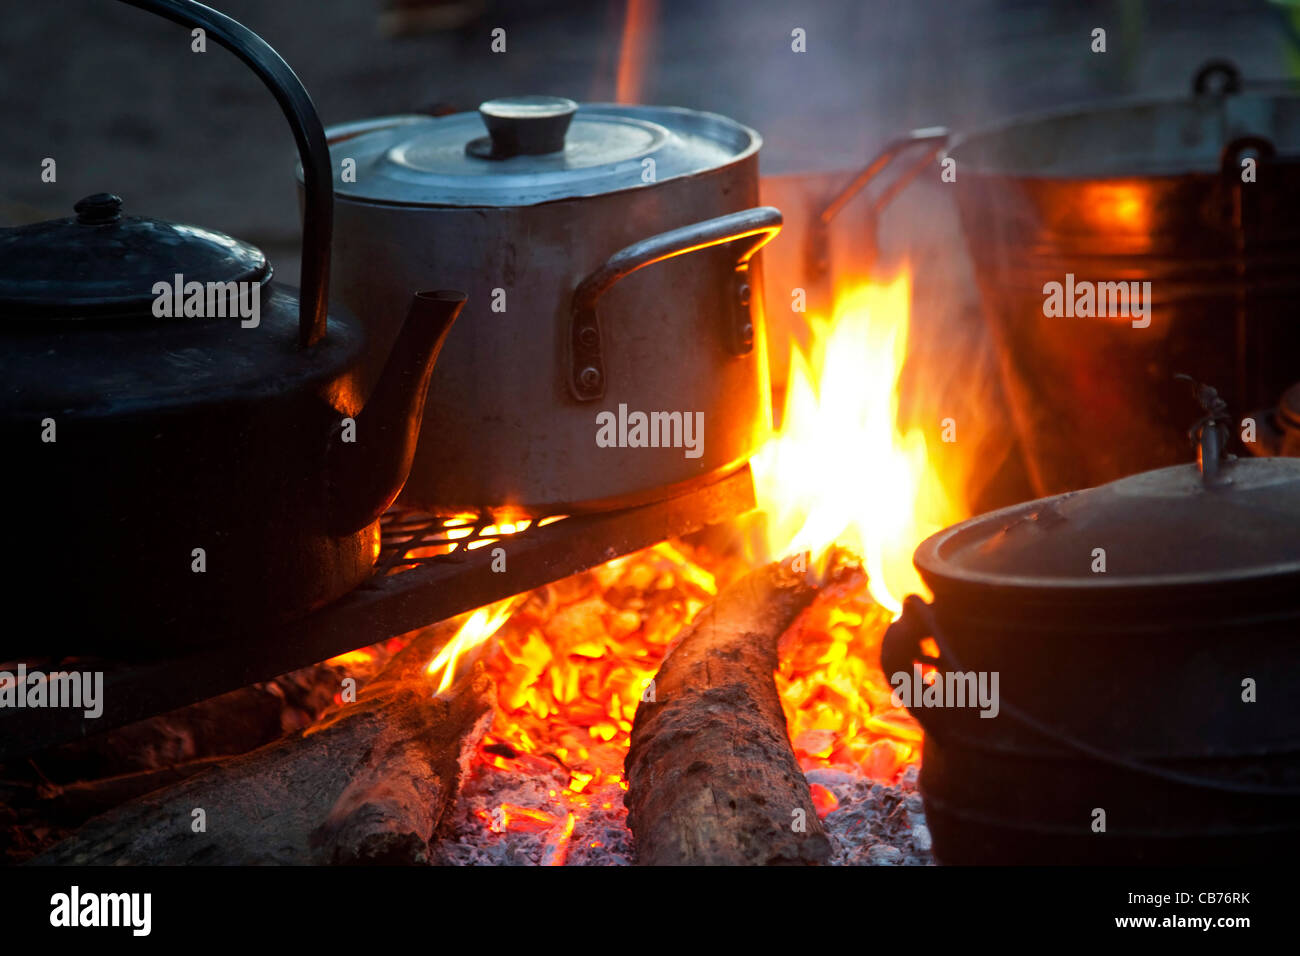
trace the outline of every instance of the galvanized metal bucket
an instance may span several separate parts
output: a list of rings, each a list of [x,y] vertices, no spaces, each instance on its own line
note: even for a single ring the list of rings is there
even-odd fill
[[[942,129],[919,130],[891,142],[822,212],[826,222],[890,166],[903,168],[870,205],[872,219],[923,168],[942,156],[945,182],[952,183],[988,326],[998,346],[1004,387],[1035,491],[1047,496],[1181,461],[1187,446],[1169,426],[1184,395],[1178,372],[1215,385],[1236,414],[1271,403],[1300,376],[1300,324],[1294,318],[1300,275],[1300,96],[1276,85],[1245,84],[1231,63],[1213,60],[1196,72],[1190,98],[1125,103],[1021,118],[953,139]]]
[[[1134,103],[1019,120],[963,139],[946,154],[956,162],[956,196],[988,323],[998,340],[1004,381],[1035,489],[1043,495],[1084,487],[1179,461],[1187,447],[1170,427],[1185,390],[1172,377],[1181,372],[1216,385],[1236,413],[1270,402],[1300,375],[1300,326],[1295,317],[1300,276],[1300,95],[1246,91],[1231,65],[1212,62],[1197,73],[1192,97],[1171,101]],[[1048,302],[1059,285],[1060,302]]]

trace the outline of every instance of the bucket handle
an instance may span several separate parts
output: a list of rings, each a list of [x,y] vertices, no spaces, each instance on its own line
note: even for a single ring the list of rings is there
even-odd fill
[[[904,168],[893,181],[872,200],[868,213],[873,244],[880,213],[946,148],[951,138],[951,132],[943,126],[916,129],[888,141],[866,166],[855,175],[818,213],[809,232],[807,266],[810,275],[820,277],[829,270],[829,227],[834,218],[861,192],[902,154],[917,146],[927,147]]]
[[[181,25],[204,30],[248,66],[274,96],[292,130],[302,164],[304,181],[303,237],[299,313],[299,348],[307,349],[322,340],[326,334],[333,207],[333,177],[324,130],[309,94],[291,68],[265,40],[232,18],[193,0],[120,0],[125,3],[156,14]]]
[[[886,675],[908,671],[914,662],[919,661],[933,665],[941,671],[945,668],[959,673],[966,670],[953,653],[934,620],[933,606],[914,594],[904,600],[901,616],[888,627],[882,641],[881,663]],[[1233,783],[1174,771],[1115,754],[1093,745],[1036,718],[1003,699],[999,701],[999,713],[1004,713],[1018,724],[1053,742],[1099,762],[1171,783],[1202,789],[1256,796],[1300,797],[1300,788],[1272,788]],[[909,707],[909,711],[923,726],[927,734],[943,739],[941,712]],[[919,642],[926,637],[932,638],[939,651],[937,658],[922,653]]]

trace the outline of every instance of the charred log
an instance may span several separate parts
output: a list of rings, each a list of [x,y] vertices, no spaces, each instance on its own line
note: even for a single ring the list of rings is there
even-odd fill
[[[624,798],[639,863],[651,865],[694,864],[817,864],[829,859],[830,845],[814,809],[807,783],[794,757],[774,679],[778,641],[817,592],[799,576],[775,564],[749,574],[725,589],[674,644],[655,678],[653,700],[642,700],[636,713],[625,770],[629,786]]]
[[[474,750],[491,723],[495,705],[495,687],[480,667],[445,699],[427,700],[428,690],[423,688],[418,707],[410,703],[381,711],[381,718],[400,725],[389,729],[381,746],[375,748],[334,803],[327,818],[311,835],[313,858],[318,862],[341,864],[377,863],[428,864],[430,843],[445,810],[454,805],[456,794]],[[409,695],[412,682],[403,682],[391,686],[398,695]],[[313,734],[329,733],[328,725]]]
[[[305,732],[221,763],[176,784],[123,805],[95,819],[33,862],[44,864],[190,864],[427,863],[430,843],[443,812],[453,803],[462,770],[492,718],[496,690],[480,666],[443,697],[434,698],[428,681],[413,678],[415,660],[431,650],[447,629],[432,628],[410,646],[352,702],[341,707]]]

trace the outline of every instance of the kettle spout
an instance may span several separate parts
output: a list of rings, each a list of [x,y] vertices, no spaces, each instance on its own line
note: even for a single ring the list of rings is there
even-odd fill
[[[394,501],[404,485],[415,454],[432,370],[447,336],[468,297],[460,291],[441,290],[417,292],[377,384],[359,416],[350,436],[336,435],[329,451],[330,516],[336,534],[351,534],[374,522]]]

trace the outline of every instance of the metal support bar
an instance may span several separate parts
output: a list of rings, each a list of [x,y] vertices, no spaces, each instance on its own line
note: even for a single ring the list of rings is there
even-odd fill
[[[103,715],[88,720],[79,708],[0,709],[0,760],[38,751],[63,742],[96,734],[283,674],[569,576],[612,559],[731,518],[755,507],[751,470],[746,466],[719,481],[670,499],[630,509],[569,517],[500,539],[508,554],[508,573],[492,572],[492,546],[470,549],[463,544],[483,537],[446,535],[419,534],[399,525],[399,551],[395,561],[381,555],[376,577],[347,596],[304,619],[267,632],[247,631],[173,659],[118,665],[80,660],[61,669],[104,670]],[[448,544],[459,544],[450,555],[408,558],[409,552]]]

